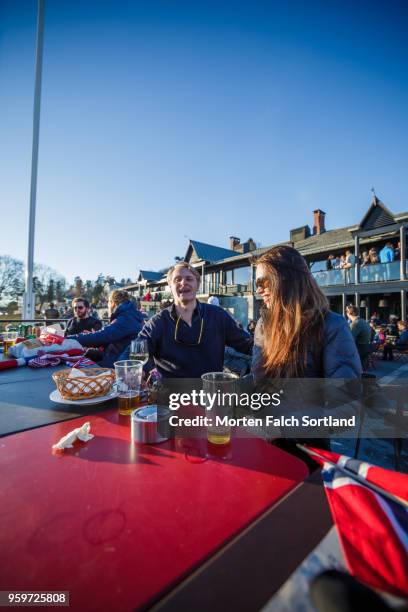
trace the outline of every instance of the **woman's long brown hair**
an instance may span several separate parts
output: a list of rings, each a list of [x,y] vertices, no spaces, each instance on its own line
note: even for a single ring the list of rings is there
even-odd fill
[[[265,376],[277,378],[288,378],[301,377],[305,374],[308,352],[312,351],[316,354],[320,352],[323,335],[325,313],[328,311],[328,302],[309,270],[306,262],[297,250],[288,246],[277,246],[264,253],[255,263],[264,266],[271,296],[269,308],[264,308],[262,313],[263,327],[263,362],[260,366]]]

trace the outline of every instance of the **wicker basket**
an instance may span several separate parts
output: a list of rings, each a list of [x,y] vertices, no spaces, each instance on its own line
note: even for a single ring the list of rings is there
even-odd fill
[[[52,374],[52,377],[62,398],[72,400],[76,400],[89,399],[106,395],[111,390],[115,377],[114,370],[107,368],[86,368],[86,376],[70,377],[71,368],[61,370]]]

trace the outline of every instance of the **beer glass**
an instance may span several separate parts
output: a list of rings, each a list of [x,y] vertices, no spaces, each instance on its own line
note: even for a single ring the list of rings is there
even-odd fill
[[[133,410],[138,406],[138,402],[141,384],[143,363],[141,361],[131,360],[124,360],[115,362],[116,389],[117,387],[119,406],[119,414],[124,415],[130,415]]]
[[[237,397],[237,376],[233,374],[221,372],[212,372],[201,375],[206,401],[205,399],[206,409],[212,407],[205,413],[211,420],[211,424],[207,428],[207,439],[209,443],[217,445],[224,445],[229,444],[231,436],[231,428],[229,424],[229,418],[232,416]],[[208,395],[212,398],[210,402]]]
[[[3,340],[3,348],[4,356],[8,356],[9,350],[11,346],[13,346],[18,336],[18,332],[14,331],[10,332],[5,332],[2,334]]]

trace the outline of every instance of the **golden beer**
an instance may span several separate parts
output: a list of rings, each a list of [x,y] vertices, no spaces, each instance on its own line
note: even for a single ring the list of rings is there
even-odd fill
[[[10,339],[5,339],[4,338],[3,343],[4,356],[8,356],[9,351],[10,347],[14,345],[15,341]]]
[[[135,395],[123,397],[119,396],[118,398],[119,406],[119,414],[129,416],[133,410],[139,407],[140,402],[139,401],[139,395],[135,393]]]
[[[217,431],[217,428],[210,428],[207,431],[207,439],[209,443],[216,445],[226,445],[230,443],[231,437],[230,431],[225,431],[226,428],[218,428],[222,431]]]

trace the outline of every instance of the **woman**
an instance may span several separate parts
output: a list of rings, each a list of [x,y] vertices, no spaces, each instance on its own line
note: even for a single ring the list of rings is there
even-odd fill
[[[110,324],[100,331],[68,336],[78,341],[85,347],[91,347],[96,348],[102,347],[102,351],[95,350],[86,354],[89,358],[100,361],[100,365],[108,367],[112,367],[129,346],[132,340],[136,338],[143,326],[144,322],[143,314],[137,310],[128,293],[123,290],[114,290],[109,297],[108,305],[110,317]]]
[[[285,386],[283,379],[326,378],[358,379],[361,375],[361,363],[356,346],[345,319],[329,310],[327,300],[310,272],[305,260],[293,247],[279,246],[269,250],[256,261],[256,276],[257,294],[263,299],[264,307],[255,332],[252,370],[256,387],[264,391],[278,384],[278,388],[284,388],[284,400],[275,416],[289,416],[295,413],[299,419],[303,414],[312,417],[326,416],[325,403],[326,396],[324,385],[311,381],[289,381]],[[304,436],[305,428],[298,430],[281,428],[282,435],[289,437],[297,435],[305,442],[321,448],[330,448],[329,439],[320,436],[328,436],[329,432],[320,428],[314,431],[310,428],[310,438],[306,440]],[[299,453],[293,440],[279,440],[279,446],[295,454]],[[314,465],[301,456],[310,466]]]
[[[295,378],[299,377],[330,378],[358,378],[361,374],[360,359],[348,326],[343,317],[330,311],[327,300],[311,274],[305,260],[294,248],[287,246],[278,246],[269,250],[256,261],[256,276],[257,294],[263,298],[264,306],[261,318],[258,322],[255,334],[253,369],[255,379],[259,380],[264,377],[273,378]]]

